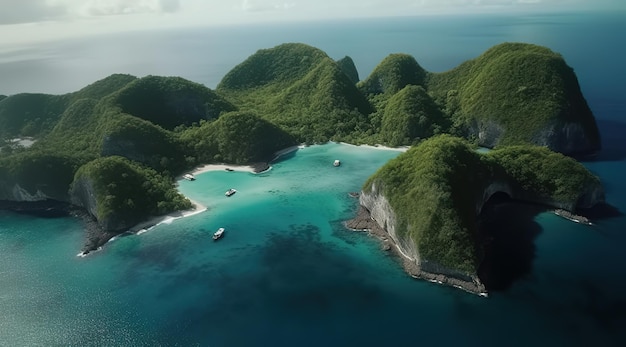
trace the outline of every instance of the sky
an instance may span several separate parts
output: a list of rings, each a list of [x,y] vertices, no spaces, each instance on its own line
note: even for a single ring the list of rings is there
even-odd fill
[[[615,10],[626,11],[626,0],[0,0],[0,46],[104,33],[158,28],[221,25],[239,25],[248,23],[315,20],[364,17],[382,17],[455,13],[568,11]]]

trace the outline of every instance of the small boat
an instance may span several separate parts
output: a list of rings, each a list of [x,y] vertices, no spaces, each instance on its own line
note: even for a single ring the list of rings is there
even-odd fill
[[[229,168],[225,168],[225,170],[230,172],[235,171],[233,169]]]
[[[230,189],[229,190],[225,192],[225,196],[229,197],[236,193],[237,191],[238,190],[232,188]]]
[[[225,231],[225,229],[221,227],[212,235],[213,240],[217,240],[222,237]]]
[[[333,164],[333,166],[337,167],[341,165],[341,164],[340,160],[335,160]]]
[[[190,181],[194,181],[195,179],[194,175],[189,173],[184,175],[183,174],[183,178]]]

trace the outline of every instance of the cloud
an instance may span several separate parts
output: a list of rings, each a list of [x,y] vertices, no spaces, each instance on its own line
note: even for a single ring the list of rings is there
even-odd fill
[[[260,12],[280,10],[284,10],[289,9],[295,6],[295,3],[280,2],[276,1],[256,0],[243,0],[241,5],[241,9],[246,12]]]
[[[7,24],[14,24],[34,22],[53,19],[63,17],[67,11],[66,7],[60,4],[50,4],[45,0],[30,0],[26,1],[22,0],[0,0],[0,25]]]
[[[0,0],[0,25],[5,24],[13,24],[39,22],[52,20],[73,19],[84,17],[130,14],[153,13],[170,13],[179,11],[181,7],[180,0]]]
[[[101,16],[120,15],[137,14],[152,13],[175,12],[180,9],[180,0],[85,0],[80,2],[68,0],[55,0],[58,2],[64,3],[68,5],[72,3],[71,9],[77,16]]]

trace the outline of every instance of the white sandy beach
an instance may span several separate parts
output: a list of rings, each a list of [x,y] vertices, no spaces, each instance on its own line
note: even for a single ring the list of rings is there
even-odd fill
[[[237,171],[254,173],[254,168],[251,166],[238,165],[216,164],[206,164],[208,165],[203,165],[196,168],[190,173],[194,175],[212,171],[224,171],[227,169],[232,169],[233,171]]]
[[[391,147],[377,144],[375,145],[356,145],[343,142],[339,142],[340,144],[349,146],[358,147],[370,148],[371,149],[390,150],[402,152],[406,152],[410,147],[411,146]]]

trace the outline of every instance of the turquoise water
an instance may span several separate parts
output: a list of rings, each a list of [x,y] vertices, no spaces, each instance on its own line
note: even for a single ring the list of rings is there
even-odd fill
[[[346,231],[340,222],[351,217],[358,203],[346,193],[357,190],[369,175],[400,152],[333,144],[302,148],[262,174],[219,171],[197,175],[197,181],[180,181],[180,191],[208,207],[207,211],[158,225],[144,234],[121,237],[107,244],[103,250],[82,258],[75,256],[83,240],[81,225],[71,218],[41,219],[3,213],[0,231],[0,261],[3,265],[0,286],[0,344],[9,346],[58,345],[96,346],[113,345],[289,346],[350,345],[369,345],[410,342],[471,345],[506,345],[612,343],[624,337],[621,327],[624,322],[622,292],[625,288],[620,265],[626,260],[616,240],[624,240],[613,220],[603,221],[593,228],[577,225],[550,214],[540,214],[535,218],[542,231],[536,238],[532,273],[516,282],[508,291],[493,294],[487,299],[405,276],[395,259],[380,249],[379,243],[365,234]],[[226,236],[216,243],[210,237],[218,227],[226,227]],[[222,193],[234,186],[239,192],[227,199]],[[332,161],[341,158],[342,166],[333,168]]]
[[[578,225],[544,212],[525,220],[510,219],[501,230],[527,230],[533,237],[524,244],[528,271],[503,291],[494,293],[487,299],[407,277],[394,259],[379,249],[379,244],[364,234],[345,231],[340,224],[354,213],[357,202],[346,193],[358,190],[368,176],[399,152],[330,144],[301,149],[263,174],[215,172],[198,175],[195,182],[180,181],[181,192],[209,207],[205,212],[157,226],[147,233],[119,238],[84,259],[76,256],[84,240],[82,225],[72,218],[40,219],[0,211],[0,346],[318,346],[373,345],[550,346],[624,346],[626,339],[626,240],[624,215],[598,220],[592,228]],[[97,49],[88,41],[74,41],[32,48],[33,54],[42,49],[41,59],[24,59],[0,54],[0,92],[74,90],[114,72],[181,76],[212,86],[233,66],[258,49],[289,41],[306,42],[326,50],[335,59],[349,53],[364,77],[388,52],[412,53],[425,68],[435,71],[446,70],[502,41],[524,41],[547,45],[561,53],[577,73],[585,96],[597,118],[604,148],[598,159],[584,164],[601,178],[607,190],[607,200],[621,212],[626,211],[626,141],[626,121],[625,48],[619,45],[626,25],[621,14],[539,15],[381,19],[217,31],[173,32],[163,36],[138,33],[124,37],[100,38]],[[210,235],[221,226],[228,230],[224,239],[213,243]],[[223,193],[234,186],[239,192],[227,199]],[[330,164],[340,158],[344,164],[336,169]]]

